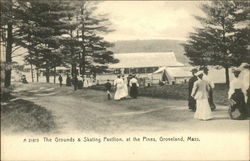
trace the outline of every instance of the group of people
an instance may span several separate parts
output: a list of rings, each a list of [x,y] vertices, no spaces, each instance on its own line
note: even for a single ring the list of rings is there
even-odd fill
[[[243,120],[250,116],[250,87],[249,89],[250,81],[250,65],[246,63],[241,64],[238,68],[235,68],[233,69],[234,77],[232,81],[230,83],[230,87],[228,92],[228,96],[230,107],[228,112],[231,119]]]
[[[78,79],[79,78],[74,76],[71,78],[69,74],[67,74],[66,79],[66,86],[70,86],[73,85],[74,86],[74,90],[77,90],[79,87],[80,86],[78,82],[79,82]],[[60,86],[61,88],[62,86],[63,78],[61,74],[59,74],[58,79]]]
[[[214,84],[208,77],[208,68],[204,67],[199,69],[194,68],[192,71],[193,77],[189,81],[189,98],[188,103],[189,109],[195,112],[194,118],[202,120],[208,120],[213,118],[212,111],[216,110],[216,107],[213,101],[213,94]],[[249,64],[244,63],[239,67],[232,70],[234,75],[234,79],[230,83],[230,87],[228,93],[228,98],[230,106],[229,111],[229,115],[231,119],[235,119],[240,120],[246,119],[249,114],[249,105],[250,107],[249,100]],[[240,113],[237,116],[236,112]]]
[[[213,92],[214,84],[208,77],[208,69],[204,67],[205,68],[196,69],[196,68],[192,70],[193,77],[189,80],[189,109],[191,109],[194,113],[195,111],[194,118],[198,119],[207,120],[212,119],[212,110],[214,110],[217,108],[216,107],[213,101]]]
[[[137,98],[138,94],[138,89],[139,85],[138,80],[137,80],[135,75],[132,76],[127,78],[126,79],[124,75],[119,75],[118,74],[117,79],[114,80],[114,86],[116,90],[114,96],[114,100],[120,100],[128,98],[129,94],[131,98]],[[111,90],[112,86],[109,80],[108,79],[106,85],[107,96],[108,94],[108,99],[111,99],[112,95],[111,94]],[[128,87],[128,85],[130,88],[130,93]]]
[[[85,78],[83,79],[82,77],[77,75],[78,76],[74,76],[72,77],[68,74],[67,73],[66,80],[66,86],[70,86],[73,85],[75,90],[77,89],[81,89],[83,87],[87,87],[92,85],[93,80],[90,78],[83,77]],[[62,83],[63,79],[60,73],[58,79],[58,80],[60,84],[61,87],[62,85]],[[84,79],[84,83],[83,81]]]

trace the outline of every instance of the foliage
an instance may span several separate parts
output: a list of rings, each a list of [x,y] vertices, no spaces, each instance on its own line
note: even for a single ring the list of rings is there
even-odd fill
[[[37,68],[42,68],[46,69],[47,78],[49,78],[49,70],[58,66],[72,66],[72,71],[76,72],[76,66],[79,66],[82,75],[84,75],[86,70],[94,73],[103,71],[107,68],[106,64],[118,62],[113,57],[113,53],[108,49],[113,45],[103,39],[103,34],[113,31],[109,29],[110,22],[108,22],[107,15],[95,15],[97,2],[81,1],[66,1],[58,0],[52,1],[30,0],[17,0],[13,1],[4,0],[1,4],[1,10],[4,12],[1,20],[4,27],[0,28],[6,31],[0,38],[7,43],[6,48],[7,54],[11,56],[13,44],[28,49],[28,55],[24,57],[27,62],[33,65]],[[7,32],[8,28],[11,32]],[[6,34],[11,36],[9,38]],[[9,62],[11,62],[11,57],[10,58]]]
[[[227,69],[232,66],[238,66],[243,62],[250,61],[248,46],[249,46],[248,40],[249,34],[249,12],[250,8],[249,6],[249,2],[245,1],[224,1],[213,1],[209,3],[206,3],[201,6],[202,11],[206,14],[206,17],[195,16],[197,20],[201,22],[203,28],[196,28],[196,32],[190,34],[188,42],[184,45],[185,51],[185,55],[190,58],[191,64],[196,65],[204,66],[211,65],[218,65],[223,67]],[[228,83],[228,72],[226,77]]]
[[[18,17],[22,22],[19,27],[19,33],[23,36],[18,37],[18,44],[28,49],[29,53],[25,58],[26,61],[36,66],[36,68],[43,68],[47,69],[47,73],[51,69],[55,67],[59,66],[63,64],[63,58],[61,53],[59,49],[61,36],[67,32],[65,31],[68,27],[68,25],[60,20],[67,16],[66,11],[70,9],[67,5],[67,3],[58,1],[49,2],[43,1],[35,0],[33,1],[27,1],[24,9],[19,10]]]
[[[104,71],[107,67],[105,64],[118,62],[112,57],[113,53],[107,49],[113,45],[103,39],[105,38],[99,35],[112,31],[108,28],[110,24],[107,18],[104,17],[107,15],[99,15],[95,14],[96,6],[96,2],[82,1],[84,2],[73,2],[71,5],[75,7],[76,12],[69,17],[66,21],[70,21],[73,26],[68,32],[70,38],[66,38],[63,48],[65,52],[72,56],[68,60],[73,64],[79,66],[80,74],[85,75],[87,71],[91,73],[97,73]],[[71,43],[71,46],[67,45]]]

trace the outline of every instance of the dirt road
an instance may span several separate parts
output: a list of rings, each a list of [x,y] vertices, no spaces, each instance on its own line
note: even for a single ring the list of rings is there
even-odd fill
[[[89,133],[106,134],[137,133],[151,132],[158,133],[170,133],[203,132],[211,131],[216,132],[226,132],[226,133],[234,131],[244,132],[248,132],[249,128],[249,120],[239,121],[233,120],[229,120],[227,113],[227,107],[218,105],[217,110],[213,112],[214,116],[214,119],[209,121],[201,121],[193,119],[193,112],[190,112],[187,107],[187,102],[184,100],[171,100],[157,99],[146,97],[140,97],[137,99],[130,99],[119,101],[107,100],[104,92],[85,89],[75,91],[70,87],[59,87],[58,85],[41,83],[39,84],[33,83],[35,84],[19,85],[15,92],[18,97],[28,100],[45,107],[52,112],[55,117],[58,128],[58,133],[73,133],[78,132]]]

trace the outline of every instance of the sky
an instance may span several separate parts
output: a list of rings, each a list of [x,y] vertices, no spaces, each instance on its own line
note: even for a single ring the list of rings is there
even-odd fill
[[[98,4],[98,13],[103,14],[103,13],[108,14],[108,17],[111,23],[111,28],[116,30],[115,31],[104,35],[105,39],[112,42],[120,40],[137,40],[160,39],[187,40],[189,33],[193,31],[193,27],[196,27],[200,25],[198,21],[192,15],[203,15],[202,11],[198,8],[200,4],[205,2],[193,1],[116,1],[105,1]],[[20,62],[23,57],[15,57],[14,61]]]
[[[108,16],[113,27],[116,31],[115,31],[104,36],[108,41],[127,40],[133,40],[156,39],[170,39],[185,40],[188,38],[188,34],[193,31],[193,27],[196,27],[200,25],[198,21],[192,15],[203,15],[202,11],[199,9],[199,5],[205,2],[193,1],[105,1],[100,3],[98,9],[100,13],[108,13]]]

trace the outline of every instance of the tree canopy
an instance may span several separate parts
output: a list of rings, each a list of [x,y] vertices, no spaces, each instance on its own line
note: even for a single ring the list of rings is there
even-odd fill
[[[6,35],[1,35],[2,40],[7,42],[6,58],[11,55],[13,44],[27,49],[28,53],[25,57],[25,60],[36,67],[46,69],[47,81],[49,83],[49,71],[58,66],[67,66],[71,65],[72,69],[72,74],[76,75],[76,69],[78,66],[80,70],[80,74],[85,75],[87,70],[92,72],[101,72],[107,69],[107,63],[114,63],[118,61],[113,58],[113,53],[108,49],[113,45],[103,39],[103,33],[112,32],[109,28],[110,24],[106,15],[100,15],[96,14],[97,2],[81,1],[71,1],[55,0],[51,1],[31,0],[5,0],[1,2],[1,8],[3,15],[1,20],[5,30]],[[13,22],[18,21],[18,24]]]
[[[232,66],[237,66],[244,62],[250,62],[249,49],[249,35],[250,23],[249,18],[250,14],[249,1],[228,1],[224,0],[222,1],[214,1],[206,3],[201,6],[201,10],[205,13],[206,17],[196,16],[194,17],[201,22],[202,27],[194,29],[196,32],[190,34],[188,42],[184,44],[185,54],[190,59],[190,63],[194,65],[198,65],[202,66],[213,65],[224,67],[226,70],[226,80],[227,84],[229,83],[228,68]]]

